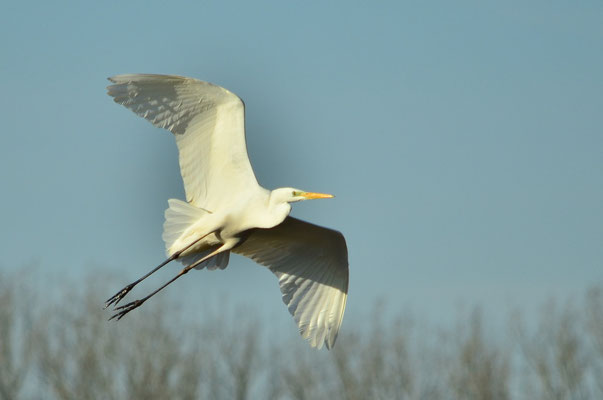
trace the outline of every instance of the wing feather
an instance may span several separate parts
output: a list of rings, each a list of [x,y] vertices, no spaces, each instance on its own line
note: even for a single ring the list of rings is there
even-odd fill
[[[302,336],[310,342],[311,346],[320,348],[324,344],[330,349],[335,343],[343,318],[348,288],[348,264],[347,249],[344,237],[340,232],[322,227],[288,216],[283,223],[273,228],[253,230],[243,243],[231,251],[246,256],[267,267],[278,277],[283,300],[297,323]]]
[[[232,192],[244,193],[259,188],[248,157],[245,140],[244,119],[244,103],[236,95],[221,87],[194,79],[170,75],[126,74],[108,78],[113,84],[108,87],[108,94],[113,97],[115,102],[123,105],[158,127],[169,130],[175,135],[179,153],[179,160],[187,201],[192,204],[213,211],[226,204],[233,198]]]

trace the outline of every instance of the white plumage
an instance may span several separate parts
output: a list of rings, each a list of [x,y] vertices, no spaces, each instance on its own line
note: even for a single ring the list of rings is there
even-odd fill
[[[163,75],[129,74],[109,78],[108,94],[115,100],[158,127],[167,129],[174,134],[179,152],[179,160],[187,202],[170,198],[166,212],[163,237],[169,258],[148,274],[123,289],[107,301],[107,305],[116,304],[138,283],[170,261],[177,259],[185,265],[181,273],[147,297],[116,308],[119,312],[113,316],[119,319],[192,268],[226,268],[230,251],[246,256],[267,267],[278,277],[283,299],[298,325],[301,335],[314,347],[333,347],[343,318],[348,288],[348,264],[346,243],[342,233],[289,217],[292,202],[333,196],[290,188],[282,188],[271,191],[262,188],[256,180],[246,151],[244,121],[244,104],[236,95],[221,87],[191,78]]]

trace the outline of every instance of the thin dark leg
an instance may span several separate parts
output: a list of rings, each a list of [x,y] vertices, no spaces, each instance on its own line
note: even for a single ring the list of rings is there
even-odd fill
[[[173,282],[177,279],[191,270],[204,261],[218,254],[222,249],[218,249],[200,260],[184,268],[174,277],[166,283],[153,292],[147,296],[143,298],[115,308],[116,311],[119,310],[118,312],[109,318],[109,320],[115,319],[119,320],[128,313],[133,310],[140,306],[150,298]]]
[[[181,272],[165,284],[147,296],[141,299],[134,301],[122,306],[114,308],[119,311],[109,318],[109,320],[115,319],[119,320],[129,312],[137,308],[150,298],[181,276],[188,272],[187,268],[184,268]]]
[[[171,256],[156,267],[151,271],[136,281],[131,283],[119,291],[105,302],[105,309],[112,305],[117,305],[135,286],[154,273],[170,262],[176,259],[185,251],[197,243],[208,235],[209,233],[196,240],[191,243],[184,248],[176,252]]]
[[[157,271],[164,266],[178,257],[179,253],[175,253],[167,259],[151,271],[139,279],[131,283],[122,289],[117,293],[106,301],[104,307],[105,309],[112,305],[112,304],[117,305],[127,294],[139,283]]]

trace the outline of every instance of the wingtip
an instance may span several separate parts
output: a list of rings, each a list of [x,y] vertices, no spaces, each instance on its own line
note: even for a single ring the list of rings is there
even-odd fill
[[[328,350],[332,350],[335,344],[338,335],[337,333],[332,337],[330,337],[326,338],[324,342],[327,349]]]
[[[124,76],[124,74],[116,74],[118,75],[114,75],[107,77],[107,80],[113,83],[118,83],[120,77]]]

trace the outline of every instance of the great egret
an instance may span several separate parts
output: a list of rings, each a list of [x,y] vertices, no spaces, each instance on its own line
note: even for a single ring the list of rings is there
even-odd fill
[[[321,348],[323,343],[330,349],[334,344],[343,318],[348,288],[348,260],[345,239],[340,232],[315,225],[289,216],[291,203],[303,200],[334,197],[332,195],[309,192],[293,188],[281,188],[270,191],[258,185],[247,154],[244,127],[244,103],[236,95],[221,87],[194,79],[178,76],[139,74],[126,74],[108,78],[114,84],[107,86],[108,94],[118,102],[158,127],[167,129],[175,135],[187,202],[170,198],[165,217],[163,237],[169,257],[149,273],[124,288],[106,302],[106,306],[117,305],[134,286],[171,261],[178,260],[186,265],[175,277],[146,297],[115,308],[117,313],[110,317],[119,319],[142,304],[156,293],[193,268],[224,269],[228,264],[230,251],[246,256],[267,267],[278,277],[283,300],[297,323],[302,337],[308,340],[311,346]]]

